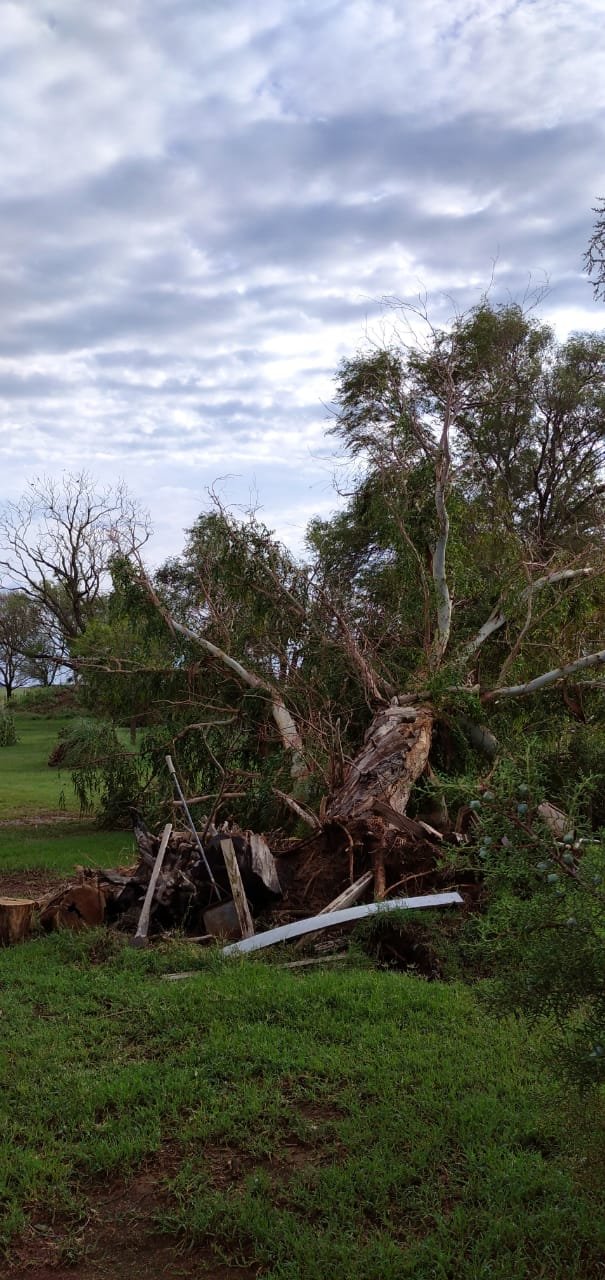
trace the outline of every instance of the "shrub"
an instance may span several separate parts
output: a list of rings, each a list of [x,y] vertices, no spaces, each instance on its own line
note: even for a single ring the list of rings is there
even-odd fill
[[[59,734],[60,767],[70,770],[73,785],[82,813],[91,813],[97,805],[99,825],[108,826],[128,825],[129,806],[137,804],[144,781],[144,763],[136,753],[127,751],[119,740],[114,726],[110,723],[81,717],[75,720]]]
[[[575,794],[575,812],[569,815],[568,830],[554,833],[544,819],[544,796],[537,767],[522,774],[507,766],[472,801],[477,834],[474,857],[484,870],[487,902],[486,914],[474,921],[474,949],[491,975],[487,990],[492,1004],[502,1011],[523,1010],[534,1018],[547,1016],[555,1029],[553,1045],[567,1074],[583,1084],[605,1080],[605,842],[597,834],[581,830],[582,793]]]
[[[0,714],[0,747],[5,746],[11,746],[16,744],[18,740],[17,738],[14,717],[4,710]]]

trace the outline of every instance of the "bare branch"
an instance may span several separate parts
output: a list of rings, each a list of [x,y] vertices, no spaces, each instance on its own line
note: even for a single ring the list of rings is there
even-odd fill
[[[173,617],[163,605],[154,588],[143,566],[141,559],[137,557],[139,579],[147,594],[173,634],[181,634],[220,662],[223,666],[232,671],[242,683],[255,690],[264,692],[270,701],[272,715],[280,736],[283,748],[292,753],[292,777],[301,777],[306,771],[306,766],[303,756],[303,742],[294,718],[286,706],[281,693],[266,680],[246,668],[236,659],[204,637]]]
[[[0,516],[0,568],[4,569],[8,579],[45,610],[62,639],[68,641],[83,633],[91,612],[102,591],[111,558],[118,552],[128,555],[140,550],[150,535],[149,519],[128,494],[123,484],[96,491],[93,479],[85,472],[75,474],[64,473],[60,481],[44,476],[34,479],[19,502],[7,502]]]
[[[298,816],[301,820],[314,829],[318,830],[321,826],[318,818],[313,813],[306,809],[290,796],[282,791],[274,787],[273,794],[279,799]]]
[[[460,656],[469,659],[477,652],[487,640],[504,626],[509,619],[504,611],[504,601],[502,597],[491,614],[472,640],[465,645]],[[592,576],[595,572],[592,567],[577,569],[569,569],[557,571],[537,579],[521,592],[519,599],[523,602],[532,599],[535,594],[546,587],[562,582],[568,582],[579,578]]]
[[[450,434],[454,396],[454,387],[451,367],[449,362],[446,369],[447,386],[442,431],[435,466],[435,504],[437,515],[439,534],[432,557],[432,569],[437,601],[437,632],[433,646],[432,660],[435,666],[439,666],[445,654],[449,642],[452,616],[452,601],[446,571],[446,557],[450,526],[446,502],[451,471]]]
[[[522,696],[538,691],[579,672],[588,668],[605,665],[605,649],[581,658],[564,666],[553,669],[523,684],[495,689],[482,694],[482,701],[490,702],[500,698]]]

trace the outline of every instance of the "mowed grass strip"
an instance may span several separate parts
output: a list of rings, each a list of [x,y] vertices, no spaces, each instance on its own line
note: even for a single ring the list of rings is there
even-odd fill
[[[75,865],[110,867],[129,864],[137,860],[133,838],[128,831],[111,832],[100,830],[86,823],[70,822],[57,822],[52,824],[20,825],[16,824],[0,827],[0,893],[3,873],[34,870],[43,870],[62,875],[70,875]]]
[[[44,719],[37,716],[20,713],[15,718],[18,742],[13,746],[0,748],[0,820],[65,812],[77,814],[78,806],[68,773],[60,774],[58,770],[48,766],[48,758],[57,741],[58,733],[70,720],[59,717]]]
[[[128,1174],[147,1158],[160,1170],[167,1151],[166,1185],[158,1228],[270,1280],[474,1280],[585,1279],[603,1274],[605,1255],[605,1207],[597,1175],[586,1177],[596,1153],[584,1144],[581,1161],[572,1153],[559,1091],[542,1064],[539,1039],[518,1020],[495,1021],[479,1008],[471,990],[347,966],[342,971],[288,972],[266,962],[219,962],[183,945],[137,953],[108,933],[83,937],[56,935],[0,952],[1,1063],[0,1189],[4,1244],[30,1220],[43,1232],[59,1210],[74,1224],[87,1219],[98,1179]],[[197,966],[200,974],[181,982],[163,982],[161,972]],[[592,1101],[587,1126],[595,1143],[602,1122]]]
[[[134,843],[129,831],[111,832],[99,830],[92,819],[78,821],[78,807],[68,771],[62,772],[48,766],[48,758],[57,741],[60,729],[71,721],[57,716],[43,718],[20,711],[15,717],[18,741],[14,746],[0,748],[0,888],[3,873],[42,869],[62,875],[70,875],[75,864],[109,867],[134,860]]]

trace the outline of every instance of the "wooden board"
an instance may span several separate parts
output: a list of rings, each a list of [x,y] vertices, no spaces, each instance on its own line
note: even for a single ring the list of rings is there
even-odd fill
[[[250,952],[323,929],[336,927],[362,919],[367,916],[396,910],[419,909],[461,904],[464,900],[457,891],[422,896],[381,901],[315,916],[305,920],[281,926],[228,945],[222,949],[222,955],[231,955]]]

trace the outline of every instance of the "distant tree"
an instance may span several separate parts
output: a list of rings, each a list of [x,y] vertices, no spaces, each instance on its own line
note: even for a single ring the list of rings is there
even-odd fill
[[[87,624],[98,610],[110,561],[115,553],[136,553],[148,539],[149,529],[146,517],[121,484],[99,490],[86,472],[65,473],[60,480],[44,477],[33,480],[19,501],[7,503],[0,515],[0,567],[6,572],[6,585],[13,584],[42,609],[47,623],[54,630],[54,653],[59,652],[85,631]]]
[[[587,272],[592,281],[595,299],[605,298],[605,197],[600,197],[596,206],[593,211],[597,216],[592,235],[589,241],[589,245],[584,257]]]
[[[11,699],[14,689],[27,684],[31,678],[31,668],[28,653],[35,649],[39,641],[39,611],[30,599],[22,592],[5,592],[0,595],[0,680],[6,692],[7,702]]]

